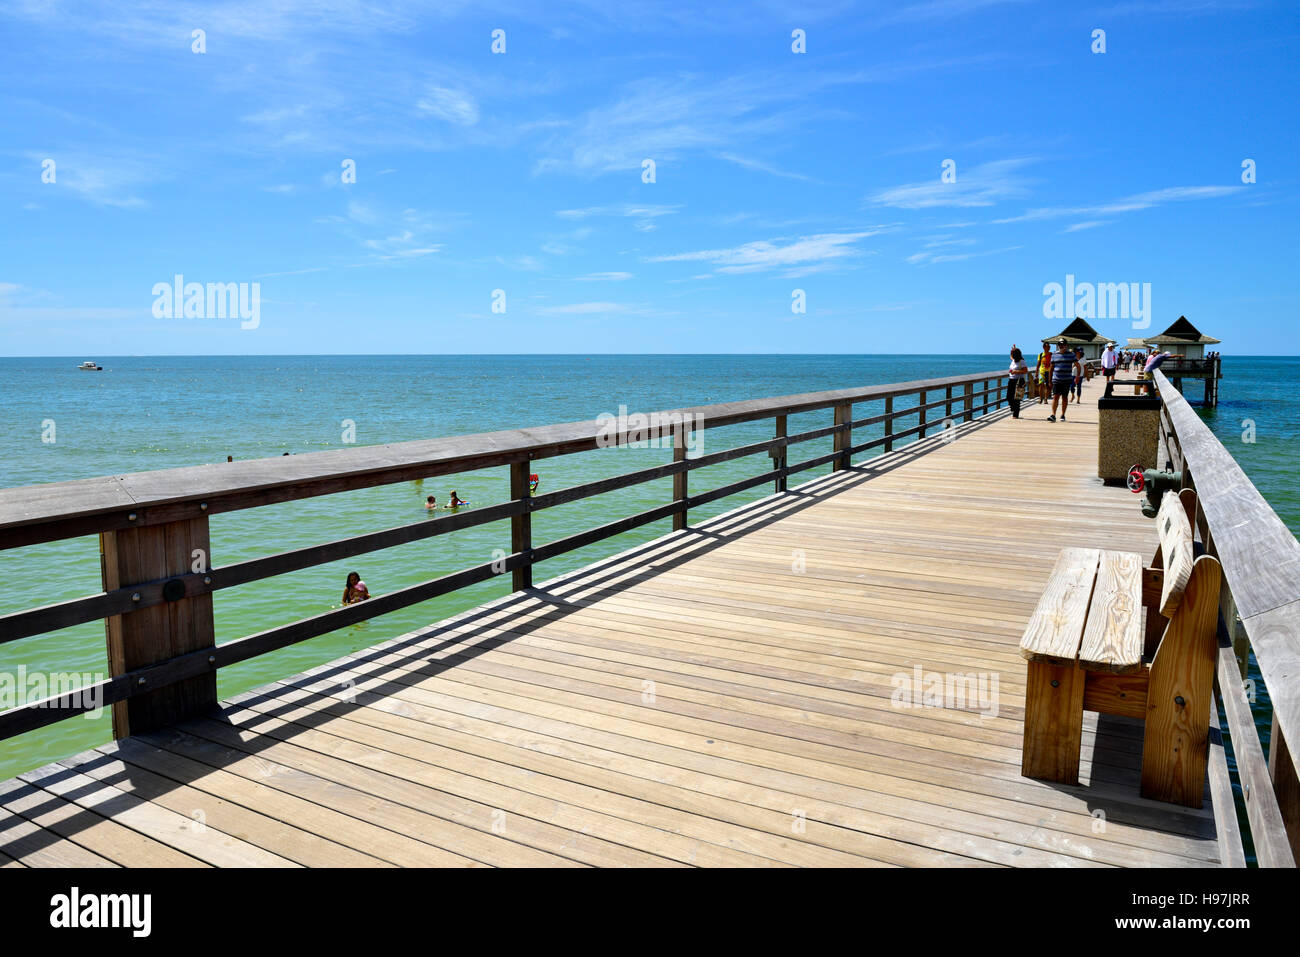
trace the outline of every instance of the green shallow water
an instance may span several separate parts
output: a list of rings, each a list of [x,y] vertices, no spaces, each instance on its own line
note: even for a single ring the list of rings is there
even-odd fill
[[[79,372],[77,359],[0,359],[0,395],[14,425],[0,444],[0,487],[277,455],[344,447],[345,419],[355,425],[355,445],[361,446],[597,418],[625,406],[633,412],[983,371],[1001,367],[1000,356],[778,357],[658,356],[364,357],[236,357],[98,358],[105,372]],[[493,550],[511,548],[508,522],[497,522],[215,593],[216,640],[221,643],[337,607],[347,572],[355,569],[377,595],[493,559]],[[214,515],[211,519],[212,565],[216,566],[432,518],[422,508],[428,493],[444,502],[452,488],[476,507],[508,500],[508,469],[501,468]],[[223,698],[323,663],[475,606],[509,591],[504,576],[220,671],[219,692]],[[98,540],[91,537],[0,552],[0,613],[18,611],[99,591]],[[0,671],[106,673],[103,624],[96,622],[0,646]],[[535,513],[533,543],[545,543],[664,503],[672,497],[668,479]],[[109,717],[71,719],[4,743],[0,779],[111,739]],[[542,460],[534,464],[544,492],[671,461],[671,450],[622,448]],[[548,561],[533,572],[539,582],[668,532],[667,519]],[[692,492],[715,488],[771,467],[764,456],[736,460],[692,473]],[[700,454],[771,438],[771,420],[706,431]],[[704,506],[692,515],[707,518],[769,493],[768,485]],[[830,425],[829,412],[791,416],[790,432]],[[805,443],[791,460],[830,452],[830,438]],[[800,481],[829,471],[821,466],[802,474]],[[52,420],[55,442],[42,442]]]
[[[627,409],[644,411],[976,372],[1004,367],[1004,356],[609,356],[321,357],[98,357],[104,372],[77,371],[81,358],[0,359],[0,394],[10,423],[0,439],[0,487],[271,456],[344,447],[345,419],[354,423],[357,446],[581,420]],[[507,469],[500,468],[216,515],[211,519],[212,561],[215,566],[428,519],[422,507],[426,494],[443,501],[453,487],[476,507],[508,499]],[[216,593],[214,605],[218,643],[320,613],[338,604],[347,571],[356,569],[377,595],[492,559],[494,549],[509,550],[509,523],[498,522]],[[1221,406],[1201,413],[1292,530],[1300,526],[1300,485],[1292,475],[1300,453],[1300,358],[1225,357]],[[506,593],[508,582],[496,579],[220,671],[219,692],[224,698],[418,628]],[[18,611],[99,591],[98,542],[92,537],[0,552],[0,613]],[[106,673],[103,625],[97,622],[0,646],[0,671]],[[534,514],[534,544],[540,544],[662,504],[672,496],[669,479]],[[110,740],[106,713],[96,719],[74,718],[2,744],[0,779]],[[669,449],[609,449],[536,462],[543,492],[670,461]],[[547,562],[533,573],[538,582],[666,533],[667,519]],[[715,488],[771,467],[765,455],[726,463],[692,473],[691,492]],[[769,420],[707,431],[702,454],[771,437]],[[707,518],[769,493],[767,484],[692,512]],[[828,412],[791,417],[791,433],[831,424]],[[830,451],[830,438],[806,443],[791,454],[791,462]],[[1268,697],[1261,691],[1256,714],[1267,741]],[[1254,423],[1254,442],[1242,441],[1248,420]],[[797,477],[800,482],[829,470],[821,466]]]

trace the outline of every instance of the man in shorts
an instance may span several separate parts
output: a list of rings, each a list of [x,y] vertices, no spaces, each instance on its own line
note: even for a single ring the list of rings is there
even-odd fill
[[[1052,354],[1050,343],[1044,339],[1042,343],[1042,350],[1038,355],[1035,371],[1035,379],[1037,387],[1038,404],[1044,404],[1049,400],[1050,390]]]
[[[1052,392],[1051,413],[1048,419],[1049,423],[1057,421],[1056,412],[1059,403],[1061,409],[1060,420],[1064,422],[1074,381],[1074,376],[1081,368],[1076,353],[1063,341],[1058,343],[1058,350],[1052,357],[1051,388]]]
[[[1107,380],[1113,379],[1115,375],[1118,366],[1119,356],[1114,347],[1114,343],[1108,343],[1106,348],[1101,357],[1101,363],[1103,375]]]

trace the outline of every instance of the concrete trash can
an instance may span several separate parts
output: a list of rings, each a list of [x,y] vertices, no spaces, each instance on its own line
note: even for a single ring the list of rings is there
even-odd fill
[[[1157,396],[1117,396],[1102,397],[1097,400],[1099,418],[1098,474],[1105,482],[1125,482],[1130,468],[1136,464],[1145,469],[1158,467],[1159,423],[1161,401]]]

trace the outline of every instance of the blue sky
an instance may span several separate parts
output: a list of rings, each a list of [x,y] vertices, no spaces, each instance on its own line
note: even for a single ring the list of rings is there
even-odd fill
[[[1294,3],[1242,0],[1144,0],[1102,4],[988,0],[875,3],[449,3],[277,0],[221,2],[17,0],[0,8],[0,355],[559,352],[995,352],[1060,328],[1042,315],[1047,282],[1150,283],[1154,332],[1184,313],[1235,353],[1294,354],[1299,13]],[[181,274],[187,282],[259,284],[257,328],[230,317],[155,318],[155,286]],[[1108,336],[1133,336],[1130,318],[1094,321]],[[492,53],[492,31],[505,30],[505,53]],[[792,31],[805,31],[806,53],[792,52]],[[1242,183],[1245,159],[1255,160],[1256,183]],[[505,313],[492,312],[493,290],[504,290]],[[356,183],[343,183],[344,161],[355,162]],[[941,181],[945,160],[955,163],[956,182]],[[643,182],[644,160],[655,161],[655,182]],[[1092,52],[1097,30],[1105,30],[1105,53]],[[799,289],[807,311],[791,311]]]

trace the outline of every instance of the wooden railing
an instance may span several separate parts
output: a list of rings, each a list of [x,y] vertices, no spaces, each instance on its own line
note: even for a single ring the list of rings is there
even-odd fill
[[[101,541],[103,592],[0,616],[0,644],[100,619],[106,624],[110,676],[103,682],[0,712],[0,740],[111,704],[116,738],[167,726],[216,705],[216,670],[509,573],[515,590],[530,588],[535,564],[659,520],[671,518],[675,529],[685,528],[690,509],[768,483],[783,493],[788,476],[822,465],[846,469],[856,454],[879,448],[888,453],[900,442],[997,409],[1003,402],[1005,373],[987,373],[705,406],[658,413],[655,429],[593,421],[24,487],[0,491],[0,550],[95,534]],[[211,594],[219,590],[508,518],[511,523],[512,553],[498,559],[225,643],[216,645]],[[509,468],[511,500],[442,517],[213,568],[207,523],[212,514],[491,467]],[[536,496],[529,494],[529,464],[538,459],[671,437],[673,461]],[[664,504],[546,544],[532,544],[533,512],[667,477],[674,478],[672,499]],[[767,419],[775,420],[774,438],[688,459],[690,432]],[[771,469],[705,492],[690,495],[687,481],[692,470],[766,452],[772,459]],[[833,409],[833,425],[788,435],[789,415]],[[786,457],[792,445],[832,436],[833,451],[791,464]],[[854,431],[881,424],[884,435],[854,445]],[[883,402],[881,412],[854,420],[855,405]],[[916,416],[918,424],[898,431],[896,420]],[[917,404],[896,409],[896,400],[913,396]],[[930,417],[942,407],[945,419]]]
[[[1171,467],[1182,472],[1182,484],[1197,491],[1196,530],[1206,551],[1220,560],[1224,575],[1220,604],[1220,652],[1217,660],[1215,694],[1222,702],[1253,844],[1260,866],[1294,866],[1300,854],[1300,778],[1295,742],[1300,741],[1300,543],[1260,494],[1229,453],[1172,384],[1162,369],[1154,377],[1162,400],[1161,433]],[[1253,717],[1246,672],[1251,650],[1272,703],[1272,726],[1267,764]]]

